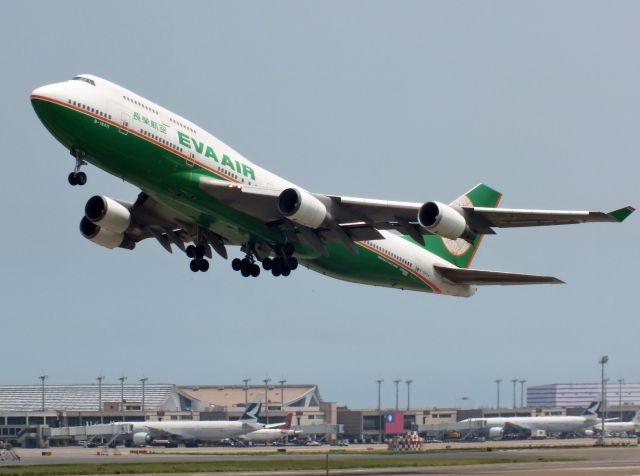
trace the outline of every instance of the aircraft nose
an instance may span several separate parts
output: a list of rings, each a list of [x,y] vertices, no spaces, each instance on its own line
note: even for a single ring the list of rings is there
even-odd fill
[[[49,99],[54,98],[56,89],[56,84],[48,84],[50,85],[45,85],[37,88],[32,91],[31,96],[32,99],[36,98],[45,98]]]

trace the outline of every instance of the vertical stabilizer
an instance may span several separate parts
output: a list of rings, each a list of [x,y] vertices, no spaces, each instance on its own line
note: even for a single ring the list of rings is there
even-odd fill
[[[431,252],[445,259],[456,266],[463,268],[469,267],[482,241],[482,235],[477,236],[471,243],[460,238],[456,240],[452,240],[435,235],[427,235],[423,237],[424,243],[424,247]],[[451,205],[474,207],[488,207],[493,208],[497,207],[503,194],[496,191],[484,184],[479,184],[452,202]]]
[[[601,402],[597,401],[593,401],[583,412],[583,416],[597,416],[598,411],[600,410]]]

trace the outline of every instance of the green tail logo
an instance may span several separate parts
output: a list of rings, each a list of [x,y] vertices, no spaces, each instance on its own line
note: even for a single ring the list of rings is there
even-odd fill
[[[483,235],[476,237],[472,243],[462,239],[453,240],[434,235],[425,235],[423,238],[423,246],[429,251],[457,266],[463,268],[469,267],[482,241]],[[484,184],[480,184],[475,187],[458,198],[451,203],[453,205],[483,207],[489,207],[493,208],[497,207],[503,194],[496,191]]]

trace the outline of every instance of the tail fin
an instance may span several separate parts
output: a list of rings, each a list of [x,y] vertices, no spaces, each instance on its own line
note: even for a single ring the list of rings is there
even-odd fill
[[[290,429],[291,427],[293,417],[293,413],[291,412],[290,411],[287,415],[285,425],[281,428],[286,429]]]
[[[257,420],[260,414],[262,402],[255,402],[250,404],[246,408],[244,414],[240,418],[240,420]]]
[[[468,268],[470,265],[481,243],[483,235],[477,236],[471,244],[463,239],[452,240],[435,235],[428,235],[424,237],[424,247],[435,254],[455,265],[462,268]],[[484,184],[480,184],[469,191],[452,202],[451,205],[485,207],[489,207],[493,208],[497,207],[503,194],[496,191]]]
[[[638,410],[632,420],[632,422],[636,425],[640,425],[640,410]]]
[[[594,401],[590,403],[590,405],[583,411],[583,416],[596,416],[601,406],[601,402],[599,401]]]

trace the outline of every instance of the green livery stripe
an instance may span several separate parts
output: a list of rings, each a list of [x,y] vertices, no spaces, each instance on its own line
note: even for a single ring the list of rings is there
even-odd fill
[[[635,207],[628,206],[623,208],[607,213],[619,222],[622,222],[630,215],[635,211]]]
[[[55,99],[37,95],[32,95],[31,98],[48,102],[70,109],[98,120],[102,121],[122,130],[126,130],[127,132],[170,152],[204,169],[225,180],[240,184],[240,181],[231,176],[226,174],[222,171],[217,170],[182,153],[178,150],[171,147],[130,128],[126,127],[119,123],[99,115],[73,105]]]
[[[374,248],[364,242],[360,241],[361,242],[356,242],[356,244],[390,261],[391,261],[416,277],[427,286],[436,294],[440,294],[441,290],[427,278],[415,270],[384,252],[380,250]]]

